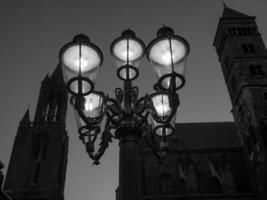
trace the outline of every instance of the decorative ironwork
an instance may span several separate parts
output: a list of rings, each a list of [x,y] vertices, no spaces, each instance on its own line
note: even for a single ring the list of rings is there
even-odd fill
[[[117,75],[124,83],[123,88],[115,88],[115,98],[111,98],[103,93],[95,90],[93,79],[95,78],[96,72],[89,73],[89,66],[96,71],[102,63],[103,57],[101,50],[89,40],[87,36],[81,34],[74,37],[73,42],[69,43],[62,48],[60,52],[60,56],[61,62],[66,69],[71,78],[66,80],[68,88],[72,96],[70,101],[76,113],[77,122],[79,126],[79,138],[85,146],[90,158],[94,160],[94,164],[99,164],[99,160],[105,151],[112,139],[117,139],[121,140],[123,136],[120,129],[131,128],[138,129],[147,142],[148,145],[158,158],[163,159],[168,148],[168,135],[174,132],[174,128],[171,124],[175,117],[177,109],[179,105],[179,97],[176,91],[184,86],[185,81],[183,72],[185,67],[184,62],[189,52],[189,46],[186,40],[179,36],[175,35],[171,28],[165,26],[158,31],[158,37],[149,44],[146,53],[144,43],[136,37],[134,32],[129,29],[123,32],[121,37],[115,39],[111,45],[111,52],[119,64],[117,71]],[[138,98],[139,92],[137,86],[132,86],[132,82],[139,75],[138,64],[145,53],[152,64],[158,61],[157,65],[161,65],[167,69],[160,74],[159,81],[154,85],[155,93]],[[160,44],[164,46],[162,60],[157,57],[161,48]],[[93,61],[86,61],[90,55],[91,51]],[[73,60],[66,58],[66,54],[72,56]],[[94,147],[98,140],[99,145],[97,149]],[[181,65],[180,71],[174,70]],[[177,80],[182,82],[177,86]],[[166,88],[166,82],[170,85]],[[83,84],[87,84],[85,90]],[[100,131],[104,125],[104,131]],[[180,50],[177,55],[173,54]],[[71,84],[78,84],[75,87]],[[73,68],[77,70],[72,72]],[[166,66],[168,62],[170,66]]]

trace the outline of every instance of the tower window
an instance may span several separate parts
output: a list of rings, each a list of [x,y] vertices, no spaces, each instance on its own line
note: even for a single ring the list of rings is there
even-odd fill
[[[238,32],[236,28],[233,28],[233,34],[236,35],[238,34]]]
[[[48,146],[48,142],[46,141],[40,140],[42,141],[38,141],[37,140],[35,149],[34,154],[34,159],[37,160],[41,160],[46,159],[47,150]]]
[[[237,32],[240,36],[242,33],[242,29],[241,28],[237,28]]]
[[[253,44],[252,43],[246,44],[243,43],[242,46],[243,52],[246,53],[255,53],[255,49]]]
[[[263,75],[264,73],[261,65],[256,65],[250,64],[252,65],[249,65],[251,75]]]
[[[49,103],[46,108],[46,110],[44,114],[44,120],[45,122],[49,119],[48,118],[50,107]]]
[[[54,114],[53,118],[53,122],[56,122],[58,113],[58,105],[56,105]]]
[[[248,44],[249,50],[250,53],[255,53],[254,45],[250,43]]]
[[[242,44],[243,51],[244,53],[248,53],[248,46],[246,44]]]
[[[247,34],[250,35],[251,35],[251,28],[247,28],[245,29]]]
[[[227,33],[232,35],[233,34],[233,30],[234,29],[230,28],[225,29],[227,30]]]

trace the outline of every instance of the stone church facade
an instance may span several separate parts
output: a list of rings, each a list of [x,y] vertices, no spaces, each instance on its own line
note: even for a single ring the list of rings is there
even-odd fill
[[[267,200],[267,161],[266,157],[267,143],[266,137],[267,131],[267,52],[255,21],[255,18],[226,7],[225,7],[222,16],[219,21],[214,41],[214,46],[218,55],[225,80],[233,107],[232,112],[234,116],[235,122],[197,123],[182,123],[176,124],[176,130],[174,135],[172,136],[170,150],[165,160],[160,163],[145,145],[141,145],[140,153],[141,163],[140,167],[141,175],[141,195],[143,200],[176,200],[205,200],[210,199],[233,200]]]
[[[160,161],[155,157],[144,143],[140,144],[140,188],[142,200],[212,200],[216,199],[225,200],[267,200],[267,162],[266,158],[267,94],[267,52],[255,22],[255,18],[225,7],[217,28],[214,43],[221,65],[233,107],[232,112],[234,116],[235,122],[178,123],[175,128],[176,132],[171,137],[170,149],[164,161]],[[34,121],[30,121],[29,111],[26,112],[19,125],[4,185],[4,191],[14,200],[64,200],[64,187],[67,163],[68,143],[68,138],[65,126],[65,121],[68,97],[60,66],[58,66],[52,75],[45,78],[42,83]]]

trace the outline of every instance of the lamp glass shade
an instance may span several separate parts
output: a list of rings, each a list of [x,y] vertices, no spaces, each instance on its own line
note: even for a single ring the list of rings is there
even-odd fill
[[[150,61],[153,69],[160,79],[164,75],[168,74],[177,73],[179,76],[184,77],[186,64],[186,59],[188,55],[189,51],[189,46],[185,40],[184,39],[174,35],[175,36],[167,37],[168,36],[158,38],[151,42],[148,47],[148,50],[147,54]],[[170,84],[170,76],[167,78],[163,80],[162,86],[167,89],[169,88]],[[176,78],[176,87],[178,87],[182,84],[182,80],[180,78]]]
[[[101,61],[100,57],[93,47],[92,49],[90,46],[86,45],[81,45],[81,49],[78,44],[75,45],[71,46],[67,49],[65,51],[63,55],[63,60],[64,66],[65,66],[69,69],[77,73],[79,73],[80,68],[81,70],[81,72],[82,74],[92,70],[99,66]]]
[[[103,103],[103,97],[100,95],[96,93],[90,93],[90,94],[85,96],[85,100],[84,111],[85,115],[90,118],[96,118],[101,117],[102,113]]]
[[[119,76],[123,79],[134,79],[134,77],[136,77],[138,72],[137,72],[140,62],[141,58],[144,56],[145,52],[145,46],[142,41],[134,36],[132,36],[128,35],[128,37],[124,36],[122,36],[116,39],[111,45],[111,53],[115,59],[116,64],[119,70]],[[127,74],[128,72],[128,76],[127,78]]]
[[[63,49],[61,52],[60,57],[63,69],[64,75],[64,79],[66,83],[70,80],[74,78],[79,76],[83,77],[82,84],[82,92],[85,93],[93,87],[84,79],[88,79],[94,83],[100,66],[102,62],[102,54],[100,50],[96,46],[89,42],[80,43],[76,42],[72,42],[63,47]],[[71,91],[74,91],[74,93],[78,93],[78,80],[71,82],[70,87]]]
[[[158,117],[167,117],[171,114],[172,110],[170,106],[169,97],[167,94],[163,94],[159,93],[160,94],[153,95],[151,98],[153,105],[153,106],[155,109],[156,113]]]
[[[120,66],[125,65],[123,64],[129,64],[134,65],[136,61],[139,61],[142,57],[144,54],[144,50],[142,44],[141,44],[137,41],[133,39],[125,38],[124,38],[120,40],[113,46],[112,52],[118,63],[122,63],[121,64]],[[128,41],[128,46],[127,43],[127,39]],[[128,63],[127,63],[127,59],[128,61]],[[136,67],[138,67],[137,65]],[[127,58],[128,56],[128,59]]]

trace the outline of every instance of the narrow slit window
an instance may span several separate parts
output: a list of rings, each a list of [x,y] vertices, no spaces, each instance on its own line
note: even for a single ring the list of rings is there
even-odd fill
[[[255,53],[255,49],[253,44],[251,43],[248,44],[249,52],[251,53]]]
[[[33,179],[33,183],[38,183],[39,181],[40,167],[40,162],[37,162],[35,168]]]
[[[47,155],[48,142],[45,142],[43,146],[42,153],[42,159],[46,159]]]
[[[246,44],[242,44],[243,52],[245,53],[249,53],[248,46]]]

